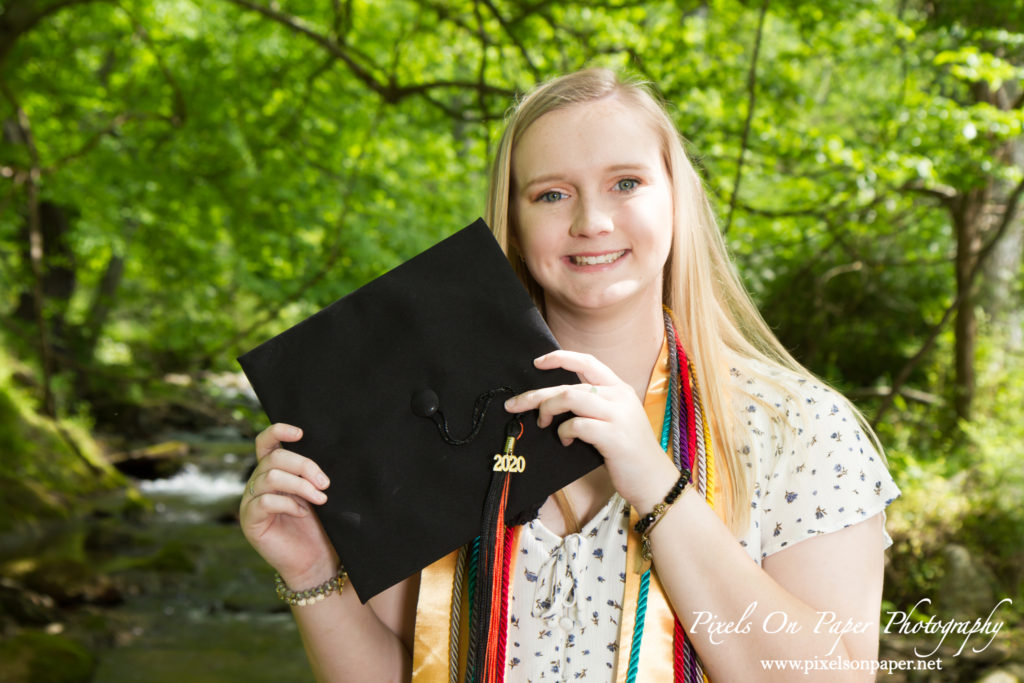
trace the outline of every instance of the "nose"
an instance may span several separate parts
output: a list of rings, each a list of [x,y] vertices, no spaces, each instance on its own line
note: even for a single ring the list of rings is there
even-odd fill
[[[575,237],[592,237],[611,232],[614,228],[614,223],[610,214],[601,204],[597,198],[589,197],[585,195],[579,197],[570,230],[570,234]]]

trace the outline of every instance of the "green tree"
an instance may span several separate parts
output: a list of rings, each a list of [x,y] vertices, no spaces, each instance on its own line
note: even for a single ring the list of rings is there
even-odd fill
[[[782,338],[816,371],[881,398],[879,419],[901,395],[937,401],[934,368],[949,369],[956,415],[970,417],[977,311],[991,294],[979,288],[987,253],[1011,253],[1022,176],[1016,146],[1021,138],[1019,14],[994,1],[970,10],[955,4],[804,2],[513,3],[488,0],[268,4],[253,0],[138,0],[116,3],[9,0],[0,14],[4,186],[0,222],[5,309],[18,333],[7,338],[26,357],[39,353],[43,392],[110,412],[139,378],[229,365],[232,356],[391,266],[481,213],[487,157],[510,97],[551,74],[593,63],[622,67],[656,82],[694,148],[743,274]],[[932,350],[956,319],[953,358],[937,357]],[[1019,292],[1004,286],[1002,299],[1019,300]]]

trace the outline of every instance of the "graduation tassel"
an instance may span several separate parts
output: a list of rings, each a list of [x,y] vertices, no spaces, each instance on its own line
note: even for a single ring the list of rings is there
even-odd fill
[[[472,611],[470,666],[467,671],[467,680],[477,683],[501,683],[504,672],[504,620],[507,616],[508,571],[511,548],[509,541],[509,530],[505,525],[506,510],[511,472],[521,472],[525,466],[523,458],[514,453],[515,444],[524,429],[517,415],[508,423],[504,452],[495,456],[495,463],[483,510],[483,525],[479,541],[479,551]]]

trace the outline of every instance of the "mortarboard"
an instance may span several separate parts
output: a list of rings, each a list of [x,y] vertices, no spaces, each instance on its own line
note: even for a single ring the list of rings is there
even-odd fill
[[[503,409],[504,400],[527,389],[579,382],[575,374],[560,370],[536,370],[532,359],[559,347],[483,220],[481,219],[238,358],[270,420],[303,427],[303,439],[287,447],[316,461],[331,480],[327,502],[316,510],[360,598],[364,601],[481,535],[482,526],[525,521],[533,517],[547,496],[601,464],[596,449],[577,440],[565,448],[556,435],[557,424],[540,431],[530,416],[514,417]],[[513,458],[501,458],[508,436],[516,437]],[[500,463],[514,474],[497,475],[492,469]],[[507,500],[494,498],[507,480]]]

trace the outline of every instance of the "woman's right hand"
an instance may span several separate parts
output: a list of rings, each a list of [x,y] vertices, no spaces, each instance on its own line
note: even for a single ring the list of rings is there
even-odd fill
[[[278,571],[290,587],[299,590],[321,583],[337,571],[337,556],[311,506],[322,504],[328,499],[323,491],[329,486],[329,480],[316,463],[307,458],[283,448],[283,444],[300,440],[302,433],[300,428],[277,422],[261,432],[255,439],[257,466],[247,483],[240,505],[239,518],[244,535],[261,556]]]

